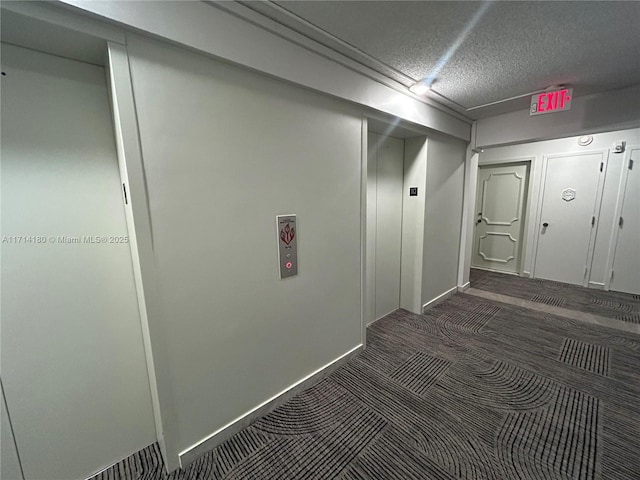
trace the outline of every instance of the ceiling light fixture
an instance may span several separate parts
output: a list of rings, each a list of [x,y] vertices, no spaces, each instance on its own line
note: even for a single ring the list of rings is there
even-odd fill
[[[409,90],[416,95],[423,95],[429,91],[430,89],[431,91],[431,85],[427,83],[426,82],[425,80],[421,80],[412,85]]]

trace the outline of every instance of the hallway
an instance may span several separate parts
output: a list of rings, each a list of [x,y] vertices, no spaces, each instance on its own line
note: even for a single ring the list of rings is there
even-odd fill
[[[454,2],[102,1],[57,0],[44,2],[4,1],[0,3],[2,208],[1,429],[1,480],[296,478],[309,479],[639,478],[640,298],[604,292],[604,288],[640,295],[640,35],[640,2]],[[521,275],[516,277],[469,271],[471,266]],[[530,279],[535,277],[578,284],[590,290]]]
[[[471,288],[467,293],[482,297],[558,315],[589,323],[617,329],[632,333],[640,334],[640,296],[619,292],[590,289],[566,283],[537,279],[532,280],[520,277],[495,272],[471,269]]]
[[[593,318],[611,319],[611,325],[638,327],[640,300],[634,296],[591,290],[562,284],[472,270],[470,293],[458,294],[419,316],[399,309],[368,328],[366,351],[332,374],[187,467],[165,477],[157,445],[152,445],[93,478],[97,480],[122,479],[350,479],[637,479],[640,466],[640,334],[590,323]],[[485,297],[498,294],[509,304]]]

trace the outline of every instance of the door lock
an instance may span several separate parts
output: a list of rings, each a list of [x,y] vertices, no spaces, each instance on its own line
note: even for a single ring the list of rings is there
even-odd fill
[[[482,220],[480,219],[478,219],[477,222],[477,224],[480,224]]]
[[[550,225],[546,222],[541,225],[546,228],[547,227]]]

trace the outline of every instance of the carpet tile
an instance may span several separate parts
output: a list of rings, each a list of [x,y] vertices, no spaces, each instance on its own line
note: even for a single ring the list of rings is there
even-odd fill
[[[640,480],[640,335],[526,308],[459,293],[419,315],[399,309],[367,328],[367,349],[314,386],[306,390],[183,469],[166,475],[157,444],[150,446],[97,475],[93,480],[173,480],[245,479],[433,480]],[[636,315],[640,308],[640,300],[628,295],[595,292],[570,285],[476,271],[471,278],[474,288],[495,289],[509,295],[546,303],[564,300],[563,307],[606,316]]]
[[[563,362],[598,374],[607,376],[609,371],[609,348],[603,346],[595,345],[571,339],[565,339],[559,359]]]

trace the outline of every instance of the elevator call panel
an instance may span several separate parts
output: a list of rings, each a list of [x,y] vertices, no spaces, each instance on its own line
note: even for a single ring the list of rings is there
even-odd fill
[[[298,271],[297,242],[298,232],[296,222],[296,215],[293,214],[289,215],[280,215],[276,217],[278,241],[279,266],[281,279],[297,275]]]

